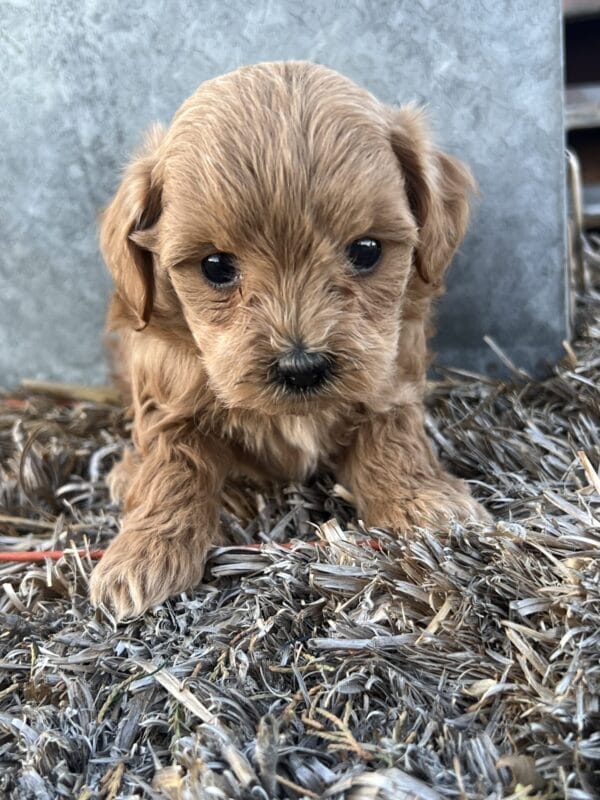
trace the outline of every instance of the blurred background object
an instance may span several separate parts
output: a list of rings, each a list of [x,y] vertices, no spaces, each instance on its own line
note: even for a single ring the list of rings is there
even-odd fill
[[[566,103],[565,116],[568,146],[576,154],[580,164],[583,187],[582,221],[585,229],[600,229],[600,0],[563,0],[564,23]]]

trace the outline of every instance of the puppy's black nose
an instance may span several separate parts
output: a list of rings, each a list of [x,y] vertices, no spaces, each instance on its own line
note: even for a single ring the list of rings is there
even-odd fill
[[[326,381],[331,374],[333,364],[331,358],[323,353],[306,351],[303,346],[298,346],[283,354],[279,357],[275,365],[275,379],[288,390],[300,392],[304,390],[310,390],[318,388]]]

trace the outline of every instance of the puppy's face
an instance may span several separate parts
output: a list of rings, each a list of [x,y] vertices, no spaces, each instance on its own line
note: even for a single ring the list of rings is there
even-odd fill
[[[131,302],[146,323],[154,306],[153,324],[186,327],[198,348],[212,389],[224,406],[255,409],[267,414],[308,413],[318,407],[372,401],[393,378],[407,292],[410,282],[437,280],[466,221],[467,175],[451,164],[462,175],[460,231],[452,231],[453,220],[443,211],[450,201],[443,198],[444,164],[428,147],[418,116],[406,117],[404,130],[394,126],[394,115],[365,92],[333,72],[311,65],[290,63],[250,67],[203,85],[181,108],[169,130],[147,156],[144,206],[128,233],[128,253],[137,267]],[[108,263],[116,226],[110,214],[124,214],[118,194],[105,219],[103,241]],[[429,235],[431,254],[423,261]],[[403,151],[405,170],[398,159]]]

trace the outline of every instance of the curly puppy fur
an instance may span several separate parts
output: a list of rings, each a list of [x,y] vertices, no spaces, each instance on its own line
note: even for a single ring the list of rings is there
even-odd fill
[[[168,130],[153,128],[142,151],[129,167],[101,223],[101,248],[116,285],[107,327],[117,339],[115,367],[133,414],[133,447],[111,477],[112,490],[123,498],[123,527],[92,575],[92,601],[111,605],[120,618],[137,614],[200,581],[208,548],[218,542],[220,493],[227,478],[242,475],[258,481],[302,479],[324,466],[355,494],[358,514],[367,524],[403,531],[414,526],[438,526],[452,518],[485,519],[487,514],[473,499],[464,483],[446,472],[433,453],[425,433],[423,405],[431,302],[441,291],[443,275],[464,234],[473,179],[464,164],[434,148],[418,108],[388,108],[350,81],[329,69],[300,61],[249,66],[205,83],[181,106]],[[309,351],[335,359],[335,372],[317,392],[291,392],[271,378],[273,363],[300,340]],[[233,289],[214,288],[201,273],[201,260],[217,251],[234,254],[241,278]],[[372,273],[356,275],[347,259],[348,244],[365,235],[382,242],[382,257]]]

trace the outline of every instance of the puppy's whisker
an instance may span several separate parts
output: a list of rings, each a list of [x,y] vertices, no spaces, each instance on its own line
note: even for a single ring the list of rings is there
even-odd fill
[[[253,381],[249,379],[239,379],[233,384],[234,388],[235,388],[246,386],[253,386],[255,385]]]

